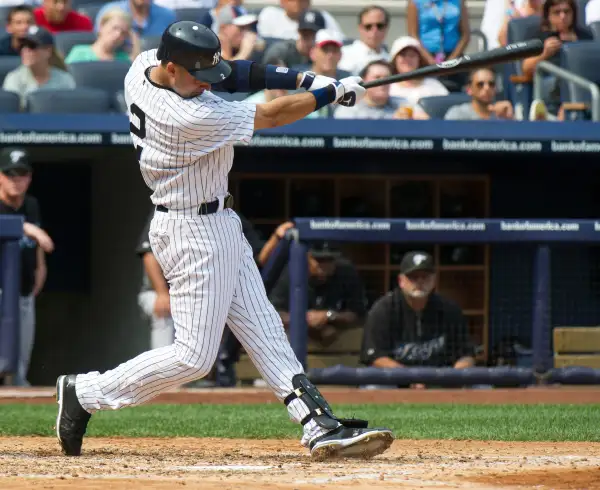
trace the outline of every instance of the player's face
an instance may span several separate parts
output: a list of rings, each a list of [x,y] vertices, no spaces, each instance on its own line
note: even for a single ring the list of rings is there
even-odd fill
[[[33,16],[27,12],[17,12],[13,14],[11,20],[7,25],[6,29],[8,33],[13,35],[17,38],[21,38],[25,37],[29,27],[34,24]]]
[[[399,285],[403,292],[407,295],[414,298],[425,298],[432,292],[435,285],[435,274],[427,271],[416,271],[406,275],[401,274],[399,277]]]
[[[122,45],[129,36],[130,30],[129,24],[125,19],[113,17],[102,25],[99,32],[99,36],[105,41],[107,45],[113,48],[116,48]]]
[[[384,85],[368,89],[367,92],[369,99],[379,105],[385,105],[389,98],[390,85]],[[365,76],[364,81],[368,82],[388,77],[392,74],[390,68],[384,65],[377,64],[372,66],[371,66]]]
[[[181,96],[185,98],[195,97],[201,94],[206,90],[210,90],[211,86],[210,84],[198,80],[183,68],[170,63],[167,66],[167,70],[170,76],[171,84],[172,89]]]
[[[66,16],[71,9],[71,0],[44,0],[43,5],[45,12],[46,18],[51,22],[56,23],[60,23],[64,22]]]
[[[416,70],[420,65],[421,60],[420,55],[416,49],[412,47],[404,48],[395,58],[395,63],[396,69],[398,73],[405,73]]]
[[[31,182],[31,173],[23,170],[12,170],[5,173],[0,172],[0,187],[5,195],[10,198],[14,198],[19,197],[25,194]]]

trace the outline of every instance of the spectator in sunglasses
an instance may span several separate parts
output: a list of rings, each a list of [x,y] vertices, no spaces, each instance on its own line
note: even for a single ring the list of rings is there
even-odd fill
[[[3,85],[3,90],[14,92],[20,96],[22,108],[26,107],[26,98],[29,93],[39,90],[68,89],[75,88],[75,82],[72,75],[68,73],[63,59],[56,50],[52,34],[44,28],[33,25],[28,30],[26,35],[22,40],[20,52],[22,64],[17,68],[6,75]]]
[[[342,48],[342,58],[339,65],[340,69],[342,69],[356,75],[366,66],[372,61],[380,59],[387,59],[389,55],[383,44],[389,28],[390,18],[389,12],[383,8],[378,6],[367,6],[359,13],[358,22],[359,39],[354,41],[353,43]]]
[[[22,37],[25,37],[29,27],[34,24],[33,9],[26,5],[19,5],[10,10],[7,18],[6,29],[8,35],[0,39],[0,56],[19,56]]]
[[[490,69],[485,68],[476,70],[470,74],[467,88],[467,92],[472,98],[473,101],[451,107],[445,115],[445,119],[450,120],[479,120],[502,119],[512,120],[514,116],[512,104],[508,101],[504,101],[494,102],[496,94],[496,90],[495,73]]]
[[[132,20],[130,15],[121,9],[116,8],[107,11],[99,21],[99,29],[96,41],[90,45],[77,45],[72,48],[65,60],[67,64],[79,62],[94,61],[109,61],[113,60],[122,61],[133,61],[140,51],[140,41],[138,35],[132,30]]]

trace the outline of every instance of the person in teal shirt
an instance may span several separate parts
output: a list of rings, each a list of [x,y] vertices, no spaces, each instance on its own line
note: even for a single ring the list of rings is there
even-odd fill
[[[140,48],[140,43],[139,38],[132,28],[132,23],[130,15],[124,11],[118,8],[114,8],[105,12],[99,20],[99,25],[98,36],[95,42],[90,45],[76,45],[70,51],[65,61],[67,64],[90,61],[120,61],[131,62],[139,54]],[[131,48],[127,50],[123,47],[127,45]]]

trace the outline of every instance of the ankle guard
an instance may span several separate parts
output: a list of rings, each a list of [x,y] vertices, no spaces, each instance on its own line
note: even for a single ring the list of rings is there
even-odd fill
[[[287,396],[284,400],[285,405],[288,406],[290,402],[297,398],[301,400],[307,407],[311,411],[300,421],[303,426],[311,420],[314,420],[320,427],[331,430],[337,428],[339,423],[348,428],[368,428],[368,421],[357,419],[342,419],[335,416],[330,406],[319,391],[308,379],[305,374],[297,374],[292,379],[292,384],[295,390]]]

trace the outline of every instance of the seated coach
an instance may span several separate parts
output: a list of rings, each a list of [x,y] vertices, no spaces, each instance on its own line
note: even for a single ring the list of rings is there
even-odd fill
[[[364,332],[361,360],[366,365],[381,368],[409,367],[420,366],[465,368],[474,366],[474,352],[470,342],[466,320],[461,309],[457,304],[434,291],[436,280],[433,256],[425,252],[414,251],[406,254],[401,261],[398,282],[399,287],[377,300],[368,314]]]

